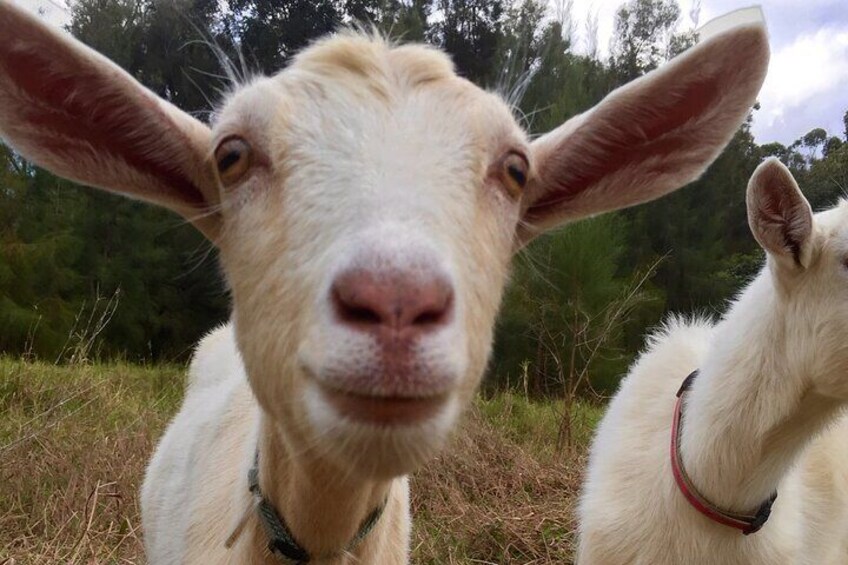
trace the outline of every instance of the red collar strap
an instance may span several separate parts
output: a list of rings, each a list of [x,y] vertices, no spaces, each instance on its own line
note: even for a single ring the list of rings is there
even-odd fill
[[[768,519],[770,514],[772,505],[778,495],[776,491],[752,514],[741,514],[721,509],[704,498],[693,485],[684,468],[679,446],[682,422],[683,398],[698,374],[696,369],[685,379],[677,393],[672,429],[670,450],[672,470],[676,484],[683,495],[693,508],[711,520],[720,524],[741,530],[743,534],[748,535],[759,531]]]

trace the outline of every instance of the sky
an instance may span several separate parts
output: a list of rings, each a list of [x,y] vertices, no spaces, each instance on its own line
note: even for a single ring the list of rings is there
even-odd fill
[[[13,3],[23,6],[35,12],[51,24],[58,26],[64,25],[68,22],[70,17],[65,0],[12,0]]]
[[[848,0],[760,0],[770,32],[772,55],[768,74],[759,98],[761,109],[754,115],[753,132],[758,143],[778,141],[787,145],[816,127],[823,127],[831,135],[843,135],[843,117],[848,108]],[[571,0],[579,48],[586,49],[586,22],[591,17],[598,19],[598,49],[603,56],[608,53],[615,13],[624,0]],[[728,12],[752,5],[744,0],[678,0],[682,13],[680,29],[690,29]],[[58,7],[65,5],[66,0],[13,0],[18,3],[38,10],[48,19],[62,25],[69,15]],[[552,8],[570,0],[548,0]],[[701,6],[696,17],[693,13],[693,4]]]
[[[822,127],[831,135],[843,135],[843,115],[848,109],[848,0],[760,0],[769,30],[772,52],[767,78],[759,97],[761,108],[754,116],[753,132],[758,143],[778,141],[787,145],[815,128]],[[579,46],[586,48],[586,18],[597,16],[598,28],[598,50],[604,54],[608,53],[615,13],[622,0],[573,0],[573,15]],[[700,0],[699,26],[722,14],[753,4],[737,0]],[[692,9],[694,0],[679,0],[682,14],[680,25],[682,29],[693,28]]]

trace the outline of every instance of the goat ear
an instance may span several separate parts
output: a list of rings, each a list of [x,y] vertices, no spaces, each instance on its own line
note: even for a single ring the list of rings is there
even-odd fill
[[[746,194],[749,225],[754,236],[761,246],[773,257],[780,262],[803,267],[808,267],[811,254],[811,237],[813,229],[813,216],[810,205],[800,190],[789,170],[777,158],[769,158],[756,169],[749,182]]]
[[[633,205],[654,199],[695,180],[716,157],[746,117],[765,78],[769,56],[767,33],[760,10],[753,8],[729,15],[702,33],[700,44],[658,69],[614,91],[595,107],[540,138],[531,145],[535,172],[525,192],[522,223],[519,233],[519,244],[523,244],[540,232],[567,221]],[[717,29],[727,27],[727,20],[732,20],[733,28],[723,31]]]
[[[212,240],[216,236],[220,220],[217,214],[205,214],[217,201],[217,182],[210,157],[211,132],[208,127],[150,92],[115,64],[71,37],[49,28],[6,0],[0,2],[0,136],[24,157],[63,177],[165,206],[183,215]]]

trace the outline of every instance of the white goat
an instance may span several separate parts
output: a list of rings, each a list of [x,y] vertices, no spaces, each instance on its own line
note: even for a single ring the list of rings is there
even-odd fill
[[[407,561],[410,527],[406,475],[435,455],[474,393],[489,357],[493,325],[513,253],[540,231],[574,219],[654,199],[696,178],[719,152],[746,115],[763,81],[769,55],[763,23],[750,23],[712,37],[673,62],[610,95],[594,109],[531,143],[501,99],[456,76],[446,55],[424,46],[392,46],[380,40],[347,33],[316,43],[277,76],[252,80],[229,97],[211,129],[150,93],[106,59],[0,0],[0,134],[25,156],[63,176],[166,206],[184,215],[216,244],[233,299],[233,322],[207,336],[196,350],[184,405],[159,444],[141,491],[146,549],[151,563],[267,563],[269,541],[279,557],[336,563],[398,564]],[[258,474],[247,475],[258,455]]]
[[[848,560],[848,420],[844,416],[848,392],[848,202],[814,216],[786,167],[772,158],[756,169],[748,188],[748,218],[754,236],[767,253],[767,265],[717,324],[675,319],[648,341],[648,348],[626,376],[595,437],[580,512],[580,565],[651,564],[845,564]],[[753,515],[779,491],[768,520],[758,532],[742,535],[748,524],[734,520],[738,528],[719,523],[694,508],[676,484],[670,450],[677,391],[685,377],[696,368],[699,372],[681,398],[678,459],[699,504],[710,503],[721,521],[730,513]]]

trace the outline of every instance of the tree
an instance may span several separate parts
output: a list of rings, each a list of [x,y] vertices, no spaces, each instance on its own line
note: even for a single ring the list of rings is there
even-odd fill
[[[840,198],[844,198],[848,184],[848,143],[838,143],[830,146],[823,158],[815,161],[797,177],[798,182],[814,209],[819,209],[831,206],[837,202]]]
[[[826,158],[833,153],[841,148],[844,144],[840,138],[836,136],[833,136],[828,139],[823,148],[823,157]]]
[[[498,61],[496,68],[501,69],[496,81],[499,89],[510,102],[520,102],[538,63],[540,58],[544,56],[549,45],[545,45],[547,39],[537,34],[545,15],[545,7],[536,0],[526,0],[510,8],[503,29],[503,33],[498,50]]]
[[[848,110],[846,110],[845,115],[844,113],[843,120],[844,130],[843,132],[845,140],[848,141]]]
[[[778,158],[786,164],[788,160],[787,158],[789,153],[788,147],[778,142],[766,143],[760,147],[760,151],[763,157],[773,156]]]
[[[73,6],[70,30],[77,38],[107,56],[134,75],[137,79],[159,95],[187,111],[203,115],[211,110],[218,91],[228,86],[227,81],[216,78],[223,73],[221,55],[212,45],[223,46],[230,56],[234,55],[232,43],[224,32],[212,36],[210,30],[218,28],[219,14],[216,0],[178,0],[171,2],[156,0],[78,0]]]
[[[607,215],[581,222],[536,240],[517,262],[513,283],[508,290],[496,340],[495,369],[500,377],[515,384],[526,367],[532,376],[531,392],[543,395],[572,395],[589,387],[609,391],[632,358],[632,352],[623,349],[624,327],[637,307],[649,307],[658,296],[640,283],[642,276],[638,270],[621,273],[619,267],[626,251],[629,232],[626,222],[616,215]],[[630,293],[637,286],[638,292]]]
[[[343,20],[343,13],[340,4],[332,0],[288,0],[284,1],[270,0],[229,0],[229,6],[234,15],[225,21],[232,36],[240,38],[241,46],[264,74],[273,74],[283,68],[291,56],[314,39],[335,30]],[[350,7],[356,13],[367,14],[367,6],[357,2]]]
[[[815,159],[818,153],[823,147],[827,139],[827,132],[822,128],[815,128],[802,137],[802,145],[808,149],[808,161],[811,161]]]
[[[669,43],[680,16],[680,8],[674,0],[630,0],[620,7],[616,15],[610,61],[612,66],[618,74],[622,82],[628,82],[657,67],[669,54]]]
[[[497,78],[496,61],[505,23],[506,7],[504,0],[439,0],[437,5],[443,19],[431,27],[427,38],[450,53],[460,74],[479,84],[493,84]]]

